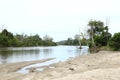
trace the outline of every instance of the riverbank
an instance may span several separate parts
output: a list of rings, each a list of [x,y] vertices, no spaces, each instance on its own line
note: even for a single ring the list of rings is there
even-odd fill
[[[4,64],[0,64],[0,80],[13,80],[11,79],[15,80],[19,80],[25,75],[18,73],[16,73],[17,71],[24,67],[32,64],[41,63],[51,60],[55,59],[53,58],[49,58],[47,59],[40,60],[34,61],[28,61],[22,62],[12,63]]]
[[[39,63],[39,60],[38,62],[36,61],[32,63],[31,61],[29,62],[14,63],[8,64],[1,64],[0,67],[0,80],[120,80],[120,52],[104,51],[100,51],[99,53],[93,54],[83,55],[75,58],[71,58],[71,59],[65,62],[61,62],[54,64],[48,66],[51,66],[49,67],[47,66],[43,66],[45,67],[45,70],[41,72],[36,71],[31,73],[27,74],[16,73],[16,71],[25,66],[36,63]]]

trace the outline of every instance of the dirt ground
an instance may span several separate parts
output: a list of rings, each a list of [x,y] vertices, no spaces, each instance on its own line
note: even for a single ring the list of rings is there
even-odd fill
[[[23,67],[28,65],[37,63],[46,61],[51,60],[51,59],[39,61],[22,62],[18,63],[5,64],[1,64],[0,67],[0,80],[120,80],[120,52],[104,51],[100,51],[99,53],[93,54],[83,55],[75,58],[71,58],[70,60],[63,62],[61,62],[47,66],[44,66],[45,70],[41,72],[39,71],[35,71],[28,74],[25,74],[17,73],[15,72]]]

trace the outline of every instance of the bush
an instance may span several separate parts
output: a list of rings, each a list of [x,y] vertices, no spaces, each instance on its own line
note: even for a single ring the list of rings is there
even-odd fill
[[[119,33],[115,33],[113,37],[110,39],[109,43],[109,47],[113,49],[115,51],[116,51],[120,50],[120,31]]]

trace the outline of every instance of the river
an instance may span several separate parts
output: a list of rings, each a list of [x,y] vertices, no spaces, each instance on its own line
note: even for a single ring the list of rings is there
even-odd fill
[[[77,48],[79,46],[51,46],[53,47],[49,46],[51,47],[12,47],[4,48],[0,48],[0,64],[11,63],[16,62],[31,61],[35,60],[39,60],[47,58],[56,58],[56,60],[60,61],[64,61],[70,58],[71,57],[75,57],[80,55],[84,55],[89,53],[88,47],[86,46],[81,46],[84,48],[82,49],[81,50]]]

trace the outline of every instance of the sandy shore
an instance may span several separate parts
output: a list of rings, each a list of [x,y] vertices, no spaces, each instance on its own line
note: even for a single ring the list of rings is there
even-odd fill
[[[23,76],[23,74],[17,73],[15,72],[26,66],[33,64],[45,62],[51,60],[55,59],[53,58],[49,58],[47,59],[40,60],[34,61],[28,61],[15,63],[1,64],[0,65],[0,80],[12,80],[13,77],[13,80],[21,80],[21,79]]]
[[[65,62],[58,62],[60,63],[50,65],[50,67],[45,67],[45,70],[41,72],[33,72],[28,74],[24,74],[16,73],[16,71],[23,67],[28,65],[45,61],[48,61],[46,60],[40,61],[24,62],[18,63],[4,64],[0,65],[0,80],[120,80],[120,52],[101,51],[100,51],[99,53],[94,54],[84,55],[74,58],[71,59]],[[50,68],[51,67],[53,68]]]

